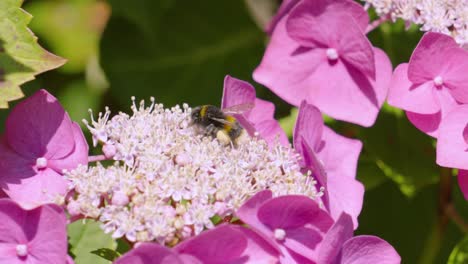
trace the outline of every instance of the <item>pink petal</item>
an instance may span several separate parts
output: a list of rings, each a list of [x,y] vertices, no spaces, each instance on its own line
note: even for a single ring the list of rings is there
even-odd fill
[[[464,170],[459,170],[458,175],[458,182],[461,190],[463,194],[465,199],[468,200],[468,171]]]
[[[228,225],[222,225],[210,230],[203,232],[199,235],[188,240],[184,241],[175,247],[174,250],[180,254],[192,255],[203,263],[229,263],[234,262],[246,257],[243,254],[247,247],[248,242],[246,237],[242,232],[235,228]]]
[[[221,104],[222,108],[226,108],[238,105],[249,103],[254,103],[255,101],[256,95],[254,87],[249,83],[232,77],[227,75],[224,80],[223,96]]]
[[[282,196],[266,201],[259,209],[257,214],[260,221],[271,230],[278,228],[285,229],[293,229],[301,227],[307,224],[312,225],[324,233],[332,224],[332,220],[326,212],[319,208],[318,203],[308,197],[299,195],[285,195],[287,196]]]
[[[400,263],[401,259],[397,252],[390,244],[383,240],[377,237],[373,236],[357,236],[345,242],[342,249],[341,263],[346,264],[372,264],[376,263],[383,264],[396,264]]]
[[[48,166],[53,169],[57,172],[61,173],[64,169],[71,170],[76,168],[80,164],[85,166],[88,162],[88,153],[89,147],[79,125],[77,123],[73,122],[72,128],[75,142],[74,143],[74,148],[70,154],[60,159],[54,160],[48,160]]]
[[[321,198],[324,203],[326,208],[329,208],[328,190],[327,183],[327,173],[324,167],[323,162],[319,159],[317,155],[309,146],[306,140],[301,139],[301,149],[300,156],[301,154],[303,164],[300,165],[306,170],[310,170],[313,172],[313,176],[318,182],[319,186],[316,188],[324,187],[325,191],[324,196]]]
[[[352,17],[345,12],[339,13],[332,9],[326,10],[325,1],[303,1],[296,6],[291,12],[286,22],[286,26],[289,36],[303,46],[308,47],[335,48],[338,52],[338,56],[346,61],[368,77],[375,78],[374,54],[370,43]]]
[[[415,84],[419,84],[428,81],[432,81],[435,77],[440,75],[442,71],[442,66],[445,64],[450,50],[458,47],[453,38],[441,33],[429,32],[424,34],[413,53],[410,59],[408,70],[408,79]]]
[[[265,228],[258,218],[258,211],[261,206],[267,201],[272,199],[273,193],[269,190],[265,190],[259,192],[253,196],[248,200],[237,210],[236,215],[238,217],[245,223],[252,227],[261,230],[259,231],[264,231],[269,232],[269,230]]]
[[[357,219],[361,211],[363,203],[364,195],[364,186],[358,181],[352,178],[343,176],[339,177],[335,175],[331,176],[331,174],[328,178],[327,186],[328,186],[329,207],[330,207],[329,211],[332,217],[336,220],[343,212],[348,214],[352,217],[354,229],[358,228],[358,221]]]
[[[468,103],[468,51],[461,48],[457,47],[448,51],[449,54],[447,55],[444,66],[444,72],[440,75],[443,79],[445,86],[449,87],[452,95],[458,102],[463,103]]]
[[[338,177],[349,177],[354,179],[356,175],[358,159],[362,148],[362,142],[358,140],[346,138],[336,133],[325,125],[323,132],[322,140],[324,143],[321,150],[317,154],[322,161],[328,174]]]
[[[287,236],[284,242],[284,246],[290,251],[307,259],[310,260],[316,259],[317,252],[319,244],[323,238],[323,233],[311,228],[301,227],[300,228],[290,229],[286,231]]]
[[[440,122],[444,119],[446,115],[459,105],[454,99],[451,94],[449,90],[445,88],[435,89],[433,91],[441,107],[441,111],[434,114],[419,114],[411,112],[407,112],[407,116],[410,121],[419,129],[429,135],[434,137],[438,137],[439,131]]]
[[[343,243],[349,239],[353,236],[353,225],[351,217],[343,212],[334,224],[328,231],[325,236],[321,244],[319,254],[318,263],[334,263],[339,255]]]
[[[255,125],[255,130],[259,133],[260,137],[264,139],[268,144],[270,146],[272,146],[277,142],[284,146],[289,146],[289,141],[284,131],[276,120],[272,119],[274,120],[266,120],[259,122]]]
[[[6,121],[6,139],[8,143],[16,152],[25,157],[32,158],[45,157],[49,159],[57,159],[67,155],[73,150],[73,141],[72,124],[69,117],[57,100],[57,99],[44,90],[40,90],[30,97],[19,103],[11,112]]]
[[[388,103],[393,106],[409,111],[422,114],[434,114],[441,110],[437,96],[433,93],[435,89],[433,81],[422,83],[418,85],[414,85],[408,78],[407,71],[408,73],[408,66],[407,62],[402,64],[398,65],[393,74],[388,95]]]
[[[294,147],[299,153],[303,153],[302,146],[300,140],[304,139],[314,152],[318,151],[322,142],[322,137],[323,129],[324,125],[322,116],[319,109],[312,105],[307,103],[306,101],[302,101],[299,108],[299,111],[295,125],[293,139],[294,137]]]
[[[2,220],[2,226],[0,226],[0,242],[5,241],[16,245],[20,243],[28,245],[28,251],[29,255],[27,257],[28,263],[65,263],[67,256],[66,218],[64,213],[57,205],[46,205],[30,211],[23,210],[16,204],[10,200],[4,199],[0,199],[0,217]],[[3,262],[0,256],[0,263],[16,263],[14,259],[18,259],[15,252],[11,252],[14,258],[9,260],[11,262]],[[5,248],[0,247],[0,251],[4,251]],[[25,263],[23,261],[18,263]]]
[[[29,213],[31,214],[36,211],[40,210],[37,216],[37,224],[33,230],[29,224],[26,228],[30,237],[31,241],[29,245],[31,249],[30,251],[32,256],[39,262],[36,263],[64,263],[68,257],[67,252],[67,232],[66,227],[67,223],[65,214],[62,209],[55,205],[45,205]]]
[[[271,35],[276,26],[283,17],[287,15],[290,11],[300,0],[283,0],[281,4],[281,5],[273,18],[267,27],[266,32]]]
[[[28,237],[23,228],[26,220],[25,217],[25,211],[12,201],[13,200],[3,198],[5,199],[0,199],[0,218],[2,222],[0,226],[0,245],[3,243],[13,243],[17,244],[19,243],[26,244],[28,241]],[[16,256],[16,251],[14,255]]]
[[[300,88],[302,83],[309,76],[310,76],[321,63],[328,63],[326,56],[325,51],[321,49],[309,49],[301,48],[300,45],[290,38],[286,31],[285,19],[282,19],[276,27],[265,53],[261,63],[253,73],[254,80],[266,86],[286,101],[297,106],[308,93],[307,89],[296,89],[298,84]]]
[[[421,114],[410,112],[406,112],[407,117],[412,124],[417,128],[428,135],[433,137],[437,137],[439,133],[439,127],[441,120],[441,113],[440,111],[434,114]]]
[[[24,260],[19,259],[17,255],[16,250],[17,243],[4,243],[0,242],[0,264],[25,264]]]
[[[275,107],[273,103],[257,98],[255,98],[255,107],[248,114],[248,118],[252,123],[256,123],[265,120],[270,120],[274,119],[274,117]]]
[[[249,257],[249,261],[261,264],[262,263],[278,263],[279,252],[275,248],[271,246],[271,243],[267,242],[263,237],[258,234],[250,229],[239,226],[231,226],[231,227],[235,228],[242,232],[246,236],[248,243],[246,248],[243,254]]]
[[[352,216],[354,227],[357,228],[358,224],[357,218],[361,211],[363,203],[364,189],[363,185],[355,179],[357,168],[358,159],[362,148],[362,143],[358,140],[349,139],[337,134],[329,128],[325,126],[323,136],[324,144],[322,150],[317,155],[321,161],[327,174],[327,183],[326,187],[327,197],[327,202],[330,213],[335,220],[344,212]]]
[[[32,209],[41,205],[53,202],[59,196],[63,196],[67,193],[68,183],[66,179],[52,169],[46,169],[36,173],[36,175],[27,177],[19,175],[11,175],[2,178],[1,187],[9,197],[25,209]]]
[[[437,164],[446,167],[464,169],[468,169],[468,145],[465,139],[466,128],[468,124],[468,105],[463,105],[456,108],[443,119],[440,126],[437,144]]]
[[[155,243],[144,243],[128,252],[117,260],[114,264],[145,264],[149,263],[158,264],[183,264],[180,258],[170,249]]]
[[[369,22],[369,18],[362,6],[352,1],[342,0],[325,0],[320,2],[323,6],[327,1],[326,5],[329,13],[342,14],[347,14],[351,15],[358,24],[361,30],[364,32]],[[292,8],[300,1],[298,0],[283,0],[281,5],[279,9],[267,28],[267,33],[271,34],[280,20],[289,13]]]

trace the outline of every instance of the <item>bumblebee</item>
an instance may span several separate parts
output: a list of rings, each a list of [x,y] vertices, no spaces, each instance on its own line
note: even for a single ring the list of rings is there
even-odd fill
[[[225,144],[230,144],[236,145],[245,139],[247,133],[236,118],[235,119],[234,114],[239,114],[253,107],[249,104],[239,105],[223,109],[217,107],[212,105],[204,105],[193,108],[191,115],[192,123],[196,125],[200,128],[207,134],[217,138],[221,142]]]

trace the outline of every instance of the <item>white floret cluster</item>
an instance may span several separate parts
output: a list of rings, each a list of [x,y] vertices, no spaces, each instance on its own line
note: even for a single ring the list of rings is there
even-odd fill
[[[101,144],[104,155],[113,162],[106,166],[98,162],[93,166],[82,166],[65,174],[71,183],[70,189],[74,195],[70,196],[67,207],[72,216],[81,216],[98,219],[106,232],[112,233],[114,238],[124,237],[130,241],[157,241],[163,244],[172,245],[183,239],[199,234],[202,230],[214,227],[214,219],[230,219],[235,211],[250,197],[260,190],[271,189],[276,196],[288,194],[302,194],[318,200],[323,190],[316,191],[316,183],[309,173],[303,173],[298,163],[299,155],[291,148],[277,144],[270,146],[263,140],[255,136],[237,146],[226,145],[211,137],[203,135],[191,125],[190,114],[192,110],[188,105],[166,109],[160,104],[155,104],[153,98],[150,106],[146,107],[143,101],[138,107],[133,100],[132,115],[121,113],[111,118],[109,109],[97,119],[86,123],[93,136],[94,146]]]
[[[443,33],[451,36],[461,45],[468,45],[468,0],[363,0],[367,6],[373,6],[379,16],[389,16],[393,20],[400,18],[409,23],[413,23],[421,26],[421,31],[430,31]]]

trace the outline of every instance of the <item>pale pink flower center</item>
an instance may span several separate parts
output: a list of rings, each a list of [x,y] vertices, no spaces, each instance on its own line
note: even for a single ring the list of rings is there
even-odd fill
[[[443,83],[443,78],[440,76],[436,76],[433,80],[434,84],[437,86],[441,86],[444,82]]]
[[[283,229],[278,228],[274,230],[274,235],[275,239],[280,240],[280,241],[285,239],[286,233],[284,229]]]
[[[337,60],[339,56],[337,50],[333,48],[328,48],[326,51],[327,58],[330,60]]]
[[[36,162],[36,167],[39,169],[43,169],[47,167],[48,162],[46,158],[42,157],[41,157],[37,159]]]
[[[17,256],[22,257],[24,257],[28,255],[28,249],[27,245],[23,244],[19,244],[16,246],[16,250]]]

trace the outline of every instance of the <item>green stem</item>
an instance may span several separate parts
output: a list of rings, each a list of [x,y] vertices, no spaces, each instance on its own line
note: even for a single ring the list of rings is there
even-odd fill
[[[440,250],[442,241],[450,218],[446,211],[447,206],[451,204],[452,182],[452,169],[448,168],[441,168],[440,173],[440,184],[438,202],[437,218],[435,223],[428,238],[427,239],[421,255],[419,263],[424,264],[429,264],[434,263],[437,256]]]

